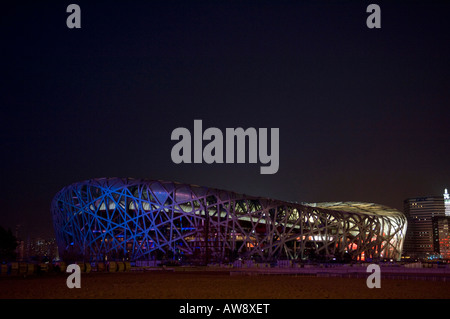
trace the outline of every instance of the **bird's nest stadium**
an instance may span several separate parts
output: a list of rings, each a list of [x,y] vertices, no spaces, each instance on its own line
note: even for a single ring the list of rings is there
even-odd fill
[[[211,188],[174,182],[125,178],[101,178],[75,183],[64,188],[55,195],[51,205],[51,210],[60,256],[72,254],[89,261],[120,260],[151,260],[172,259],[195,263],[222,262],[231,262],[238,258],[269,262],[286,259],[295,260],[361,260],[400,259],[407,224],[405,216],[399,211],[388,207],[371,203],[354,202],[294,203],[252,196]]]

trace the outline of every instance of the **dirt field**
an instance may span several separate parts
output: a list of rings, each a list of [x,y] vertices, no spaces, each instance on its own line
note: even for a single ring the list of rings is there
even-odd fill
[[[249,276],[241,275],[231,276],[227,273],[199,272],[189,272],[149,271],[147,272],[110,273],[82,273],[81,278],[81,289],[69,289],[66,285],[67,274],[54,274],[34,275],[26,278],[20,277],[0,277],[0,299],[53,299],[64,298],[71,299],[75,298],[94,299],[139,299],[143,298],[150,299],[303,299],[307,298],[320,299],[370,299],[375,298],[392,299],[446,299],[450,298],[450,282],[414,280],[394,280],[386,279],[382,280],[380,289],[371,289],[367,288],[365,279],[353,278],[329,278],[281,275],[269,275]]]

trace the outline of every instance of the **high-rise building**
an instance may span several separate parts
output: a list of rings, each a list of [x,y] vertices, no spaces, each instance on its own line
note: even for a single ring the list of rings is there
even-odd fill
[[[450,216],[443,217],[433,217],[433,237],[435,248],[436,253],[438,253],[440,258],[446,259],[450,259],[450,228],[449,230],[450,222]]]
[[[445,189],[445,191],[443,195],[444,197],[445,212],[445,216],[450,217],[450,196],[447,189]]]
[[[408,223],[404,247],[404,255],[408,255],[417,258],[446,258],[442,252],[446,252],[449,248],[445,248],[445,243],[448,243],[449,236],[448,227],[448,219],[444,216],[450,216],[450,201],[448,198],[449,195],[446,188],[443,196],[432,196],[409,198],[404,201],[404,210]]]

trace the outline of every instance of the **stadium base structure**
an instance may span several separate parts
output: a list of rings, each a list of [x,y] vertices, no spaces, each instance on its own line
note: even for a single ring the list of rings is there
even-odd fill
[[[51,205],[52,216],[60,255],[92,261],[117,260],[156,260],[169,259],[195,263],[232,262],[239,258],[258,261],[295,260],[301,261],[310,260],[359,260],[400,259],[407,224],[405,216],[399,211],[382,205],[357,202],[295,203],[245,195],[211,188],[174,182],[125,178],[100,178],[75,183],[64,188],[55,195]]]

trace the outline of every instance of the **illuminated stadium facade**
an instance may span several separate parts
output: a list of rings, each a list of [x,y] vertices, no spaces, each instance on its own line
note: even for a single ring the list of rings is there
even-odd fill
[[[406,218],[400,211],[376,204],[355,202],[335,202],[308,204],[301,204],[239,194],[233,192],[186,184],[162,181],[114,178],[103,178],[84,181],[67,186],[55,195],[51,208],[56,237],[61,256],[73,256],[91,261],[119,259],[132,260],[173,259],[189,262],[231,262],[238,258],[260,261],[274,261],[282,259],[301,260],[361,260],[389,258],[400,260],[406,226]]]

